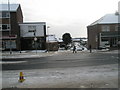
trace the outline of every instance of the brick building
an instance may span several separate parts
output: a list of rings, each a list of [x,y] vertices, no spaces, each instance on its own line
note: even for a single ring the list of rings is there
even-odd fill
[[[58,51],[59,47],[57,37],[56,39],[55,35],[47,35],[46,42],[46,47],[48,51]]]
[[[0,4],[0,31],[2,34],[0,37],[1,37],[2,45],[2,50],[8,50],[12,49],[13,50],[23,50],[36,49],[36,48],[41,50],[45,50],[46,48],[46,23],[44,22],[31,22],[27,23],[23,22],[23,16],[20,4]]]
[[[11,48],[17,50],[21,49],[20,48],[20,33],[19,24],[17,23],[22,23],[23,21],[23,16],[20,4],[11,4],[9,7],[8,4],[0,4],[0,31],[2,34],[2,38],[1,36],[2,42],[2,48],[6,50]]]
[[[100,47],[105,47],[109,46],[109,48],[117,48],[120,44],[120,37],[119,30],[120,32],[119,27],[118,17],[119,19],[119,13],[114,13],[116,14],[108,14],[104,16],[98,20],[92,23],[91,25],[87,26],[88,42],[88,49],[91,44],[92,48],[97,49],[102,48]]]

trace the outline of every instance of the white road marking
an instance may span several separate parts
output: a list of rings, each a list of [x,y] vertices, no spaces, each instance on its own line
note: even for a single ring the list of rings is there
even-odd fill
[[[0,61],[0,64],[8,64],[19,63],[23,63],[28,61]]]

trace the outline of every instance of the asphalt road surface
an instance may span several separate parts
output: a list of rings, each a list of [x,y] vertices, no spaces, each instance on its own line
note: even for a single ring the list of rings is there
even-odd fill
[[[99,53],[95,52],[94,53],[82,52],[74,53],[74,54],[71,52],[62,52],[64,53],[60,53],[56,55],[52,56],[37,58],[31,58],[27,59],[29,58],[17,59],[3,59],[4,62],[10,61],[11,62],[18,61],[22,61],[22,63],[14,63],[2,64],[2,70],[18,70],[35,69],[39,69],[56,68],[61,68],[78,67],[92,66],[105,65],[110,64],[114,64],[118,63],[118,53],[106,52],[97,52]]]

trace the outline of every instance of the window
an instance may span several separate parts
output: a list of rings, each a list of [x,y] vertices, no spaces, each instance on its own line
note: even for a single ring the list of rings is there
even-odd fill
[[[115,31],[118,31],[118,25],[115,26]]]
[[[2,19],[2,12],[0,12],[0,16]]]
[[[2,25],[0,23],[0,31],[2,31]]]
[[[15,40],[11,40],[10,42],[10,40],[6,40],[5,42],[4,40],[4,48],[6,49],[10,49],[10,45],[11,43],[11,48],[14,49],[16,49],[16,41]]]
[[[115,27],[115,31],[120,31],[120,25],[116,25]]]
[[[36,31],[36,26],[28,26],[28,30],[29,32],[33,32]]]
[[[110,41],[106,38],[102,38],[101,41],[105,41],[107,42]]]
[[[109,31],[110,31],[110,27],[107,25],[103,25],[102,27],[102,31],[106,31],[104,32]]]
[[[2,26],[2,30],[9,30],[10,29],[10,25],[8,24],[3,24]]]
[[[9,12],[2,12],[2,18],[9,18],[10,16]]]

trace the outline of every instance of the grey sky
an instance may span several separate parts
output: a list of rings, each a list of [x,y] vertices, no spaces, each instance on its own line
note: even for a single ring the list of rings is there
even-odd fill
[[[87,29],[86,27],[93,22],[100,18],[106,14],[113,13],[118,10],[118,4],[119,0],[10,0],[10,3],[19,3],[21,4],[22,12],[23,10],[24,21],[27,22],[31,21],[32,22],[40,22],[44,21],[48,23],[46,24],[51,27],[48,29],[50,34],[54,34],[58,37],[61,37],[65,32],[70,33],[72,37],[87,37]],[[2,3],[7,3],[8,0],[2,0]]]

